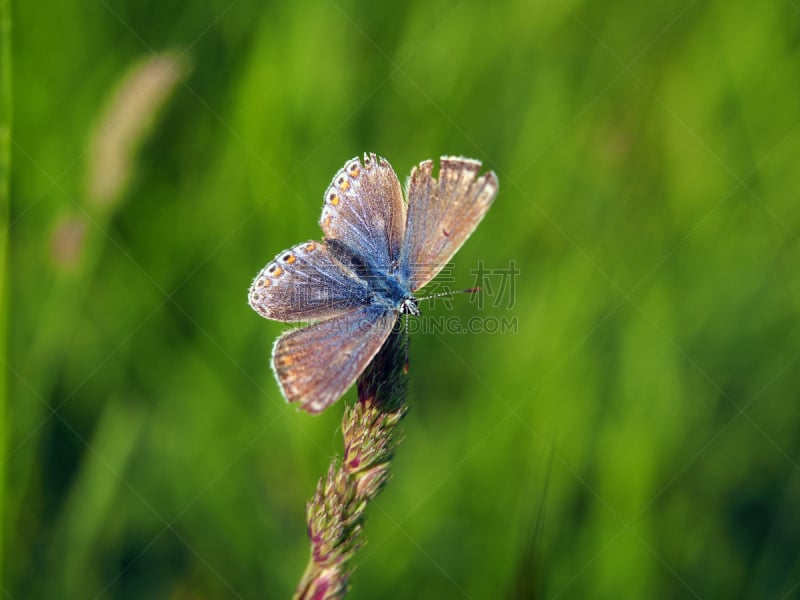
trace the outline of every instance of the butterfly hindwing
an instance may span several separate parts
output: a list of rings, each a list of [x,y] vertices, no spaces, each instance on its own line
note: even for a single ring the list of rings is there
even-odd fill
[[[273,349],[272,364],[276,377],[286,399],[291,403],[297,402],[304,411],[318,413],[340,398],[351,386],[383,345],[398,317],[396,313],[376,307],[363,307],[339,316],[284,333],[277,340]]]
[[[394,171],[388,161],[373,154],[365,154],[363,161],[355,158],[347,162],[334,178],[326,192],[320,224],[326,237],[341,240],[363,257],[368,258],[376,267],[387,270],[396,264],[399,257],[405,226],[405,207],[400,184]]]
[[[496,176],[492,171],[478,177],[481,163],[476,160],[454,157],[441,157],[438,178],[433,178],[433,160],[424,161],[414,168],[408,183],[408,211],[405,234],[400,263],[400,276],[406,280],[411,290],[415,291],[422,287],[435,276],[469,237],[488,210],[497,192],[498,185]]]
[[[338,261],[334,259],[325,242],[307,241],[281,253],[261,271],[252,283],[249,294],[249,302],[252,308],[267,318],[285,322],[316,321],[343,314],[365,305],[369,302],[369,293],[365,282],[356,277]]]

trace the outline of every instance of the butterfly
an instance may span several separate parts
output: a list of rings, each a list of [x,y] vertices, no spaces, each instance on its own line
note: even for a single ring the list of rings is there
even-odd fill
[[[414,168],[407,183],[407,206],[396,174],[387,160],[374,154],[365,154],[362,161],[354,157],[336,174],[326,192],[320,222],[324,235],[323,241],[306,241],[282,252],[256,275],[249,291],[249,305],[265,318],[285,322],[311,323],[279,335],[272,350],[272,367],[286,400],[313,414],[320,412],[340,398],[349,389],[383,345],[401,314],[420,316],[414,293],[431,281],[467,239],[490,208],[498,189],[497,177],[492,171],[479,176],[480,161],[458,157],[442,157],[436,178],[432,159],[424,161]]]

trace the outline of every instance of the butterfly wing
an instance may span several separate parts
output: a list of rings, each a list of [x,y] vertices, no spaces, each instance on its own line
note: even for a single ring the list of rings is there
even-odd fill
[[[498,187],[497,176],[492,172],[477,176],[481,166],[480,161],[457,157],[441,157],[438,179],[432,176],[433,160],[424,161],[412,170],[408,185],[408,210],[404,243],[400,263],[400,277],[405,280],[412,291],[416,291],[432,279],[463,244],[485,215],[494,200]]]
[[[286,322],[313,321],[325,319],[346,313],[369,303],[369,291],[364,281],[359,279],[332,256],[326,243],[307,241],[281,253],[261,271],[252,283],[249,293],[249,302],[252,308],[266,318]]]
[[[379,350],[389,335],[397,318],[397,313],[376,307],[363,307],[342,315],[284,333],[276,341],[273,351],[272,364],[276,377],[286,399],[291,403],[298,402],[303,410],[312,413],[318,413],[337,400],[348,390]]]
[[[344,241],[348,246],[380,268],[387,269],[396,265],[399,258],[405,225],[405,207],[400,184],[394,171],[388,161],[373,154],[365,154],[362,162],[357,157],[347,162],[334,178],[326,192],[320,224],[326,237]]]

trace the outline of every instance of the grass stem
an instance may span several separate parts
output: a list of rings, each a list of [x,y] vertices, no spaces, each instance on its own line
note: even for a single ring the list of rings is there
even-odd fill
[[[406,347],[404,328],[397,326],[381,350],[358,381],[358,402],[345,407],[342,426],[344,445],[343,457],[332,462],[326,475],[320,479],[314,496],[307,504],[308,533],[311,543],[311,557],[293,598],[297,600],[339,599],[344,597],[352,570],[350,561],[362,544],[361,534],[367,505],[381,490],[387,481],[394,450],[398,441],[393,433],[406,411],[407,378],[405,373]]]

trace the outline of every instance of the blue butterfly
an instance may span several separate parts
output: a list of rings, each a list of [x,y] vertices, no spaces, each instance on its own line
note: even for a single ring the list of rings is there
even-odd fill
[[[362,161],[354,157],[337,173],[326,192],[320,221],[325,241],[307,241],[281,253],[256,276],[249,291],[249,303],[262,317],[285,322],[308,322],[312,324],[283,333],[273,346],[272,366],[286,400],[311,413],[319,413],[343,395],[378,352],[401,314],[420,315],[414,293],[434,278],[474,230],[492,204],[498,189],[497,177],[492,171],[479,177],[480,161],[456,157],[441,157],[438,178],[433,178],[433,161],[426,160],[413,169],[407,185],[407,206],[396,174],[386,159],[367,153]]]

